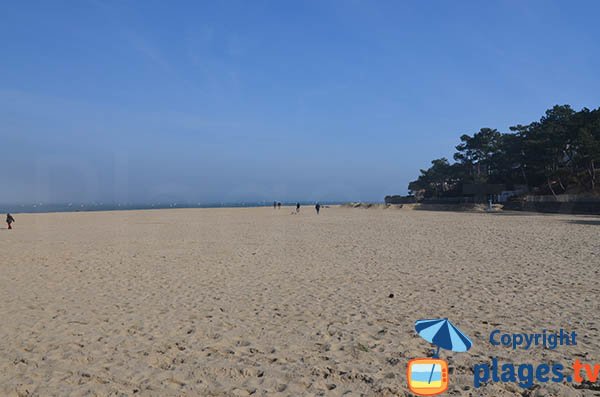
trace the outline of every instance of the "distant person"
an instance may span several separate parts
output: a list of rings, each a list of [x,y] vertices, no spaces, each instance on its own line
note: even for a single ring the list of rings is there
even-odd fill
[[[275,200],[273,203],[273,207],[275,210],[277,206],[277,202]]]
[[[278,202],[277,205],[278,209],[282,208],[281,207],[281,202]]]
[[[296,213],[299,213],[300,209],[300,205],[299,201],[296,205]]]
[[[321,207],[319,203],[318,202],[315,206],[315,208],[317,215],[319,214],[320,210]]]
[[[9,213],[7,213],[6,221],[8,225],[8,229],[12,229],[12,223],[16,222],[15,221],[14,217]]]

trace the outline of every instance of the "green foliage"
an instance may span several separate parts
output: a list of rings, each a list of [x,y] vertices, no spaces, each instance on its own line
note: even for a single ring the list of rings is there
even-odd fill
[[[429,169],[420,171],[418,179],[409,183],[409,191],[422,193],[426,196],[437,196],[459,192],[462,183],[498,183],[527,185],[530,189],[557,194],[569,191],[598,191],[598,164],[600,164],[600,108],[591,111],[585,108],[578,112],[574,110],[568,105],[557,105],[547,111],[540,120],[529,124],[510,127],[510,133],[501,133],[495,129],[483,128],[472,135],[464,134],[460,137],[460,144],[456,146],[455,163],[451,164],[444,158],[433,160]]]

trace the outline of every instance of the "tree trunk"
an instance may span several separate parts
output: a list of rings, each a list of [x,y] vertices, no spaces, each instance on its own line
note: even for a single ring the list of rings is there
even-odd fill
[[[590,173],[591,181],[591,187],[592,193],[595,189],[595,164],[593,159],[591,160],[590,161],[590,166],[588,170],[589,175]]]
[[[525,184],[529,187],[528,180],[525,172],[524,167],[520,166],[522,167],[520,167],[521,171]]]
[[[553,188],[552,187],[550,180],[549,176],[548,178],[547,176],[547,184],[553,195],[556,200],[557,200],[557,196]]]

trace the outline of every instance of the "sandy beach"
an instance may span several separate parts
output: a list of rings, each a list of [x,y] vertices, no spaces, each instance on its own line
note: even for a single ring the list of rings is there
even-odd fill
[[[559,362],[569,366],[576,358],[589,363],[600,362],[599,278],[600,254],[600,217],[503,212],[499,214],[340,208],[324,208],[318,217],[312,208],[304,207],[297,216],[288,208],[191,209],[80,213],[16,214],[15,230],[0,229],[0,396],[233,396],[242,395],[408,396],[406,365],[411,358],[426,357],[433,347],[414,333],[414,322],[422,318],[447,317],[473,339],[473,348],[467,353],[441,352],[450,365],[450,396],[597,396],[599,384],[576,388],[567,383],[548,383],[528,391],[513,383],[497,382],[474,390],[472,365],[497,357],[505,362],[524,363]],[[511,333],[562,329],[578,332],[577,346],[515,350],[489,344],[489,333],[496,328]]]

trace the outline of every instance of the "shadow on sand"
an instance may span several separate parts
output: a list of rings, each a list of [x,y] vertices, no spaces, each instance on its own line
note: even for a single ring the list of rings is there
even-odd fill
[[[600,219],[594,220],[584,219],[580,219],[582,220],[576,219],[578,220],[568,220],[567,222],[571,224],[586,225],[595,225],[600,226]]]
[[[529,211],[518,211],[508,210],[505,210],[501,211],[495,211],[489,212],[487,213],[496,216],[536,216],[553,215],[555,214],[544,213]]]
[[[537,212],[525,211],[516,211],[508,210],[510,211],[491,212],[488,214],[495,216],[505,217],[516,216],[549,216],[564,215],[587,216],[585,215],[576,214],[554,213]],[[570,224],[585,225],[595,225],[600,226],[600,218],[598,219],[573,219],[565,220],[565,222]],[[587,215],[588,217],[591,215]]]

